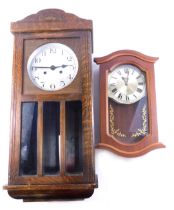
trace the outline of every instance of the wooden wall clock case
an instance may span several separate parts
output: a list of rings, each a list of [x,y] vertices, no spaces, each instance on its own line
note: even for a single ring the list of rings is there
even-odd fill
[[[14,35],[13,79],[11,115],[11,131],[8,185],[4,187],[12,198],[21,198],[25,200],[50,199],[75,198],[83,198],[90,197],[97,186],[97,179],[95,174],[94,159],[93,136],[92,70],[91,67],[92,42],[92,21],[83,19],[76,16],[57,9],[48,9],[29,16],[22,20],[11,23],[11,31]],[[54,47],[54,43],[58,43],[66,49],[73,51],[78,61],[78,68],[77,75],[73,78],[69,75],[70,84],[63,88],[57,90],[51,91],[44,90],[44,83],[43,89],[36,86],[29,77],[27,66],[28,61],[32,53],[41,46],[49,44],[50,42]],[[58,70],[60,74],[68,69],[71,71],[70,67],[62,63],[60,67],[51,66],[42,73],[45,74],[49,73],[53,75],[53,70]],[[32,130],[29,144],[24,145],[26,137],[26,130],[30,125],[31,116],[33,117]],[[46,48],[46,54],[53,53],[54,49]],[[36,54],[36,59],[31,62],[39,63],[40,57]],[[51,84],[47,87],[49,90],[55,88],[56,84]],[[33,73],[35,69],[40,72],[42,67],[32,67]],[[67,57],[67,62],[72,62],[72,57]],[[32,106],[35,110],[31,112],[28,111]],[[62,54],[70,51],[62,50]],[[61,81],[61,85],[65,85],[65,81]],[[44,52],[39,56],[45,56]],[[38,80],[37,75],[34,80]]]
[[[164,147],[164,145],[158,142],[158,130],[157,123],[156,102],[155,87],[154,64],[158,58],[147,56],[138,52],[130,50],[122,50],[110,54],[106,56],[94,59],[96,63],[100,65],[99,73],[100,75],[100,137],[99,141],[96,145],[96,148],[100,148],[107,149],[122,156],[129,157],[134,157],[142,155],[154,149]]]

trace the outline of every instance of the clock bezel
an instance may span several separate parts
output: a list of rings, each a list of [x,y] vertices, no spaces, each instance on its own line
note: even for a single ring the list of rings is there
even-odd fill
[[[62,89],[70,85],[74,80],[78,73],[78,70],[79,66],[77,56],[73,50],[71,48],[64,44],[56,42],[49,42],[47,43],[42,45],[36,48],[31,54],[28,59],[27,64],[27,71],[30,79],[36,87],[37,87],[42,90],[47,91],[57,91]],[[60,88],[50,89],[43,88],[38,85],[38,82],[37,84],[32,76],[31,69],[32,62],[33,60],[36,56],[37,55],[43,50],[49,48],[47,47],[52,46],[58,48],[59,45],[61,47],[59,48],[69,51],[70,54],[71,52],[71,56],[73,56],[74,63],[75,69],[75,74],[72,76],[74,76],[73,80],[69,81],[68,84],[61,88],[60,86]]]
[[[146,80],[146,72],[144,71],[139,67],[135,65],[127,63],[119,65],[117,65],[117,66],[113,68],[111,66],[111,68],[108,73],[108,84],[109,82],[109,77],[111,77],[111,75],[115,70],[116,72],[117,68],[125,65],[129,65],[134,67],[138,69],[139,73],[140,71],[142,75],[143,75],[145,83],[142,94],[141,93],[141,97],[138,98],[132,102],[127,101],[129,102],[124,101],[124,102],[113,97],[111,96],[113,95],[109,94],[109,84],[108,87],[108,97],[115,101],[117,103],[123,104],[127,105],[132,104],[137,102],[147,95],[146,86],[147,81]]]

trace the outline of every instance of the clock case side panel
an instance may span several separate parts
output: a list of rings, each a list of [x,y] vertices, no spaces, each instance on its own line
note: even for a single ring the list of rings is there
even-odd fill
[[[20,104],[19,100],[20,96],[19,91],[20,93],[20,88],[19,88],[22,83],[22,78],[20,72],[19,74],[21,67],[22,69],[22,57],[23,47],[18,47],[23,45],[23,40],[21,34],[17,34],[14,39],[13,62],[12,78],[11,103],[11,113],[10,140],[9,161],[9,171],[8,184],[10,185],[15,183],[15,177],[18,176],[19,167],[18,162],[19,164],[19,158],[20,148],[16,145],[20,145],[20,139],[18,134],[20,130]]]
[[[85,165],[87,166],[85,170],[85,174],[87,174],[86,179],[90,182],[95,182],[97,186],[97,176],[95,175],[95,171],[94,146],[95,148],[93,138],[94,138],[94,134],[93,107],[93,99],[92,94],[93,96],[93,92],[92,79],[93,81],[92,74],[92,60],[91,56],[92,52],[92,36],[91,32],[86,32],[86,36],[83,36],[83,40],[84,46],[83,44],[84,51],[86,56],[82,58],[83,67],[82,76],[82,122],[84,134]]]
[[[95,58],[96,63],[100,64],[100,139],[98,144],[96,144],[96,148],[100,148],[107,149],[122,156],[129,157],[134,157],[142,155],[154,149],[164,147],[164,145],[158,142],[158,133],[157,122],[156,103],[155,85],[154,70],[154,63],[157,59],[138,53],[134,51],[129,51],[119,51],[115,53],[110,54],[110,56],[106,56],[101,58]],[[108,132],[109,131],[108,124],[109,126],[108,117],[108,108],[107,83],[107,79],[108,71],[112,68],[122,64],[127,64],[127,63],[138,66],[146,72],[147,82],[148,105],[149,119],[149,134],[142,139],[142,140],[137,143],[131,144],[124,144],[119,141],[111,136]]]

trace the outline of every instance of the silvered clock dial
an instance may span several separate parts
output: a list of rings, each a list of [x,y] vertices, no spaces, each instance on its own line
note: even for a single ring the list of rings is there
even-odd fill
[[[130,104],[134,103],[138,101],[146,95],[146,84],[144,75],[142,71],[137,67],[133,65],[125,64],[124,66],[124,64],[117,67],[111,72],[109,73],[108,78],[108,96],[114,100],[119,103],[126,104]]]
[[[67,86],[70,85],[75,78],[77,74],[78,70],[78,61],[76,56],[72,49],[67,46],[63,44],[57,43],[49,43],[43,45],[39,47],[35,50],[33,52],[28,59],[27,68],[29,76],[34,85],[43,90],[50,91],[54,91],[62,89]]]

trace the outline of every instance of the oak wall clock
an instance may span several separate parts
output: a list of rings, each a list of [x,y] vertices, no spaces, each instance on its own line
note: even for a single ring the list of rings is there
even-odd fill
[[[147,56],[135,51],[127,50],[121,50],[100,58],[95,58],[95,62],[100,65],[100,139],[96,146],[98,148],[103,148],[108,149],[120,155],[127,157],[133,157],[142,155],[153,149],[164,147],[164,145],[158,142],[158,133],[157,122],[156,105],[155,88],[154,67],[154,63],[158,58]]]
[[[93,131],[92,92],[92,74],[91,65],[92,43],[92,21],[83,19],[76,16],[57,9],[48,9],[29,16],[22,20],[11,23],[11,30],[15,37],[14,46],[13,76],[11,126],[11,136],[9,166],[9,176],[8,185],[4,187],[13,198],[21,198],[25,200],[36,199],[85,198],[92,195],[95,187],[97,187],[97,179],[95,175],[94,166]]]

